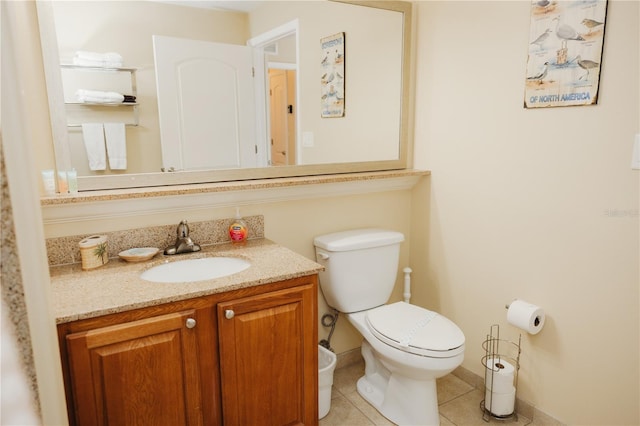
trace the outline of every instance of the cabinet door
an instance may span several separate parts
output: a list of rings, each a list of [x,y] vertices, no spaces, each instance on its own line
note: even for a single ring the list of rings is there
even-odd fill
[[[318,409],[317,356],[317,308],[315,304],[315,287],[310,284],[218,304],[218,312],[223,418],[226,425],[260,425],[317,424]]]
[[[194,327],[195,309],[164,315],[131,322],[70,334],[66,338],[70,362],[70,370],[76,410],[76,424],[83,425],[202,425],[201,397],[197,351],[197,341]]]

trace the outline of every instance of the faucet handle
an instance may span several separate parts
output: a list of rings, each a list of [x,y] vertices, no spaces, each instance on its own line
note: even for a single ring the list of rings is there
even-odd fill
[[[187,238],[189,235],[190,230],[188,225],[187,220],[182,220],[178,226],[177,231],[178,238]]]

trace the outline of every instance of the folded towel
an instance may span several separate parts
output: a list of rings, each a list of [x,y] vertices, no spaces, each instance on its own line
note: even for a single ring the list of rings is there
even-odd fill
[[[119,61],[95,61],[78,58],[73,58],[73,64],[79,66],[89,67],[108,68],[121,68],[123,65],[123,63]]]
[[[73,60],[74,65],[101,67],[115,68],[123,66],[123,59],[120,54],[113,52],[101,53],[86,51],[76,51]]]
[[[104,123],[104,129],[106,140],[107,151],[109,160],[109,166],[111,170],[127,170],[127,164],[126,139],[125,127],[125,123]]]
[[[76,96],[79,101],[85,103],[102,103],[106,104],[111,103],[122,103],[125,99],[124,95],[116,92],[112,92],[89,90],[80,89],[76,91]]]
[[[98,60],[121,61],[123,59],[121,55],[115,52],[100,53],[96,52],[79,50],[75,52],[74,57],[90,60]]]
[[[106,170],[106,158],[104,132],[102,123],[82,123],[83,138],[89,164],[90,170]]]

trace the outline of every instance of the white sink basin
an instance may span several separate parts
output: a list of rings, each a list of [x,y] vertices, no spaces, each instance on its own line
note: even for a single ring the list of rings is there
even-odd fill
[[[170,262],[153,267],[143,272],[140,277],[147,281],[166,283],[191,282],[206,280],[228,276],[242,271],[250,267],[250,262],[246,260],[234,257],[207,257],[209,258],[191,259]]]

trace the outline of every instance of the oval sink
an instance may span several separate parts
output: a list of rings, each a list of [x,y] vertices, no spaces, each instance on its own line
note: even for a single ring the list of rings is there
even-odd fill
[[[251,265],[249,261],[240,258],[232,257],[207,257],[209,258],[192,259],[170,262],[153,267],[143,272],[140,277],[147,281],[166,283],[191,282],[206,280],[228,276],[242,271],[246,269]]]

